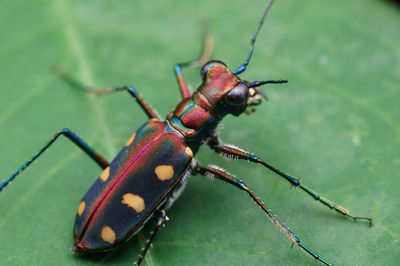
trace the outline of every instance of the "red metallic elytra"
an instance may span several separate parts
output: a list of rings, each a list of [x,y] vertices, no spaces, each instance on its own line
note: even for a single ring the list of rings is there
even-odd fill
[[[251,40],[249,53],[243,64],[232,73],[223,62],[214,60],[204,63],[210,50],[207,40],[203,54],[200,59],[176,65],[174,69],[180,88],[182,99],[173,112],[168,114],[163,122],[155,111],[141,98],[133,87],[108,88],[93,90],[72,79],[62,68],[58,67],[57,71],[65,80],[81,90],[91,93],[102,94],[118,91],[126,91],[133,97],[150,119],[133,134],[119,153],[110,163],[73,132],[68,129],[61,130],[36,154],[0,185],[0,191],[5,187],[45,151],[49,148],[60,135],[64,135],[79,147],[104,170],[79,203],[74,229],[74,244],[71,251],[81,254],[92,252],[106,251],[114,248],[134,235],[151,219],[156,219],[156,224],[136,264],[140,264],[157,232],[167,220],[166,211],[180,195],[190,174],[208,175],[233,185],[246,192],[264,212],[267,216],[289,239],[293,243],[315,259],[327,265],[331,265],[302,243],[299,238],[284,225],[254,194],[243,182],[219,167],[212,165],[201,167],[194,157],[202,144],[206,144],[217,153],[233,159],[241,159],[260,164],[281,176],[294,186],[299,188],[321,203],[343,215],[354,220],[366,220],[372,222],[371,217],[360,217],[351,215],[346,209],[331,202],[301,183],[299,180],[275,168],[254,155],[235,146],[222,144],[215,129],[224,117],[229,114],[237,116],[244,112],[249,113],[247,108],[260,104],[262,99],[267,97],[258,86],[273,83],[286,83],[286,80],[249,82],[238,77],[246,69],[253,52],[255,40],[273,1],[271,1],[265,10],[257,29]],[[182,67],[198,66],[204,64],[201,70],[202,83],[192,95],[186,84],[181,71]]]
[[[74,235],[75,243],[73,250],[80,253],[107,250],[128,239],[153,215],[155,211],[162,207],[173,193],[175,188],[183,182],[193,155],[181,135],[174,130],[168,123],[151,120],[144,125],[134,134],[134,138],[124,147],[96,181],[82,199],[75,222]]]

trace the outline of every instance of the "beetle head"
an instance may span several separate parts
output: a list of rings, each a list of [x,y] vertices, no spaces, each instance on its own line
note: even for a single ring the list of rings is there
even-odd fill
[[[272,81],[264,82],[249,82],[241,79],[229,70],[227,66],[221,61],[214,60],[206,63],[201,70],[201,74],[203,81],[202,85],[200,86],[198,90],[207,100],[211,106],[219,115],[223,116],[227,114],[231,114],[237,116],[246,111],[246,107],[258,105],[261,103],[262,98],[268,99],[266,96],[258,86],[268,83],[284,83],[288,81],[270,82]]]

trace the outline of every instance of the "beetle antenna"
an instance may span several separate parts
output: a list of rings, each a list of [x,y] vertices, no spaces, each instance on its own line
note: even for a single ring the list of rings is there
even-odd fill
[[[246,87],[251,88],[258,87],[265,84],[277,84],[288,83],[288,80],[270,80],[266,81],[256,81],[251,83]]]
[[[234,73],[236,75],[237,75],[245,71],[248,64],[252,56],[254,48],[254,45],[258,34],[270,9],[274,1],[275,0],[271,0],[268,5],[264,12],[258,25],[256,31],[253,35],[250,41],[250,46],[249,50],[248,55],[245,61]]]

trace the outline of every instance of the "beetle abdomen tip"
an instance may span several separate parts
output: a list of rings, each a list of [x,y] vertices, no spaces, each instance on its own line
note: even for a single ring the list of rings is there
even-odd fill
[[[81,247],[80,247],[78,243],[73,243],[75,244],[71,247],[71,251],[76,254],[83,254],[87,253],[87,250]]]

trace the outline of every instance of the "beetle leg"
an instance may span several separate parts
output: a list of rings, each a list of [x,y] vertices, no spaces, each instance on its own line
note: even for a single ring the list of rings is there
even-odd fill
[[[160,117],[154,109],[143,100],[133,86],[112,87],[108,87],[95,89],[85,85],[71,77],[60,65],[55,65],[55,70],[67,83],[76,88],[85,92],[100,95],[121,91],[127,91],[137,102],[150,119],[154,118],[160,120]]]
[[[90,157],[104,170],[109,164],[107,160],[101,155],[97,152],[82,139],[72,131],[68,129],[62,129],[57,132],[44,147],[31,158],[27,161],[7,179],[2,183],[0,185],[0,191],[4,189],[10,182],[24,170],[35,160],[46,150],[51,146],[60,135],[64,135],[65,136],[80,148]]]
[[[234,159],[242,159],[261,164],[262,165],[272,171],[284,178],[292,185],[299,188],[304,191],[316,200],[339,213],[354,220],[368,220],[370,227],[372,224],[372,217],[360,217],[351,215],[347,209],[332,202],[325,198],[321,196],[316,192],[301,183],[300,180],[293,177],[279,170],[267,163],[262,160],[257,156],[252,154],[232,145],[220,145],[219,142],[218,136],[214,136],[209,142],[209,146],[215,151],[220,154],[226,157]]]
[[[157,218],[157,222],[155,227],[153,231],[150,232],[150,235],[146,242],[145,246],[142,250],[140,254],[138,259],[134,265],[140,265],[144,258],[144,257],[149,249],[150,248],[155,236],[159,230],[165,223],[165,222],[169,220],[170,219],[166,216],[166,212],[163,210],[162,209]]]
[[[183,77],[182,72],[182,67],[198,67],[204,65],[208,60],[212,53],[213,47],[213,43],[214,43],[213,39],[207,32],[206,28],[206,23],[203,23],[203,29],[204,41],[203,48],[201,54],[198,59],[183,63],[179,63],[174,66],[174,70],[178,84],[179,84],[181,94],[183,99],[187,98],[191,96],[191,92]]]
[[[247,192],[249,195],[262,210],[266,213],[268,217],[289,239],[293,245],[297,245],[304,251],[315,259],[321,262],[326,265],[332,265],[320,257],[314,252],[301,243],[300,239],[292,232],[262,203],[244,183],[236,178],[225,170],[213,165],[209,165],[208,167],[203,167],[197,166],[194,170],[198,173],[220,179],[221,180],[233,185],[242,190]]]

